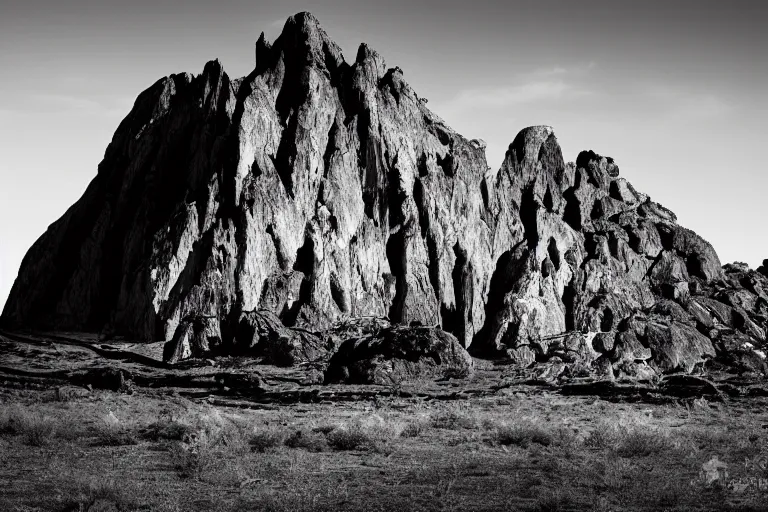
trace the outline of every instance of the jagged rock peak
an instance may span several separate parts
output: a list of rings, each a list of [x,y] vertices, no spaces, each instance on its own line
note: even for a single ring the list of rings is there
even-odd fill
[[[201,75],[177,74],[162,79],[143,92],[118,128],[86,193],[34,243],[25,258],[2,315],[3,323],[25,327],[91,330],[149,340],[168,340],[167,359],[251,352],[287,362],[328,359],[344,340],[327,345],[323,341],[344,322],[373,317],[397,325],[394,345],[409,334],[404,326],[419,325],[448,352],[469,363],[457,347],[466,347],[477,354],[505,354],[521,365],[550,364],[548,376],[596,374],[604,378],[650,378],[666,371],[696,371],[713,362],[762,372],[768,316],[768,279],[761,273],[721,264],[713,248],[698,235],[678,225],[674,214],[631,187],[613,159],[585,150],[567,165],[551,126],[528,127],[515,136],[497,172],[489,172],[483,143],[460,136],[426,106],[396,67],[388,68],[381,55],[362,43],[353,64],[346,64],[340,50],[309,12],[288,19],[281,35],[270,45],[262,34],[256,44],[256,69],[245,78],[230,79],[217,60],[207,63]],[[380,352],[359,360],[380,362]],[[435,327],[453,335],[449,339],[434,331]]]

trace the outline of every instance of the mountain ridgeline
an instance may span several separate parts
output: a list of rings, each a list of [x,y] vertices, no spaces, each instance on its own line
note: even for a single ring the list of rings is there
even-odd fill
[[[678,225],[674,214],[631,186],[614,160],[587,150],[567,164],[551,127],[529,127],[516,134],[498,171],[487,167],[484,142],[464,139],[429,110],[396,67],[389,69],[380,55],[363,43],[350,64],[310,13],[291,16],[274,44],[258,39],[255,68],[246,78],[229,78],[218,61],[208,62],[201,75],[177,74],[161,79],[142,93],[116,131],[94,178],[81,198],[39,238],[26,255],[2,316],[5,327],[92,331],[150,341],[167,340],[167,361],[218,354],[261,354],[267,362],[331,361],[326,378],[385,382],[381,362],[391,357],[402,361],[403,375],[417,375],[431,369],[471,372],[472,360],[467,354],[508,357],[519,366],[546,368],[546,379],[588,376],[650,380],[666,372],[718,369],[763,374],[768,316],[768,278],[742,264],[722,265],[712,247],[698,235]]]

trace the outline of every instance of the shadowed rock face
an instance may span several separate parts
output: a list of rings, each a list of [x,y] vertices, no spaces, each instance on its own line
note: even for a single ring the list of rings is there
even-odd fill
[[[387,68],[382,57],[363,43],[353,63],[348,63],[311,14],[301,13],[288,20],[279,38],[271,45],[261,36],[256,45],[256,67],[248,77],[231,80],[217,61],[207,63],[201,76],[182,74],[165,77],[143,92],[117,130],[94,179],[82,197],[28,251],[1,318],[7,325],[100,331],[148,340],[171,340],[166,352],[169,361],[217,352],[242,353],[266,340],[284,364],[317,358],[340,344],[319,341],[343,321],[363,317],[387,317],[393,324],[439,326],[476,354],[505,353],[521,364],[547,363],[563,372],[642,377],[676,369],[690,371],[711,358],[744,368],[761,371],[768,309],[768,278],[741,266],[723,269],[711,245],[676,223],[675,215],[630,186],[613,160],[587,150],[567,165],[551,127],[528,127],[515,137],[498,172],[488,172],[482,141],[464,139],[428,110],[397,68]],[[285,328],[305,328],[319,334],[302,333]]]

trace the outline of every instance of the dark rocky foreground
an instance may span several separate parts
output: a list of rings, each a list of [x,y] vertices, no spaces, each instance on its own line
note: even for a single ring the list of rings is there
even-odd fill
[[[4,327],[99,332],[102,339],[125,337],[149,342],[166,339],[165,362],[238,355],[277,365],[315,364],[327,382],[393,383],[421,376],[450,378],[471,375],[474,364],[469,355],[503,358],[543,382],[622,381],[657,383],[666,374],[727,374],[757,380],[766,374],[765,349],[768,318],[768,271],[735,264],[722,266],[713,248],[701,237],[677,224],[675,215],[632,187],[614,160],[586,150],[566,164],[551,127],[527,127],[515,137],[498,172],[487,167],[483,141],[463,139],[432,112],[406,82],[399,67],[388,68],[381,57],[364,43],[350,64],[310,14],[289,18],[280,37],[271,46],[262,36],[256,44],[256,67],[249,76],[232,80],[217,61],[207,63],[201,75],[179,74],[163,78],[141,94],[116,132],[97,173],[82,198],[35,243],[26,256],[2,316]]]
[[[550,362],[523,368],[505,359],[494,360],[474,359],[471,374],[441,369],[426,362],[422,368],[402,359],[369,358],[346,368],[333,362],[325,373],[326,364],[304,363],[287,366],[270,365],[264,357],[226,356],[168,364],[162,361],[162,343],[101,342],[94,334],[13,332],[0,331],[0,390],[4,393],[31,392],[53,401],[86,396],[95,391],[105,390],[145,397],[183,397],[220,406],[253,409],[271,409],[290,404],[313,403],[330,404],[398,398],[410,398],[432,402],[464,401],[479,398],[490,399],[512,395],[551,396],[591,396],[622,403],[635,402],[654,404],[690,404],[692,399],[705,396],[710,402],[745,403],[768,397],[768,382],[728,372],[711,372],[705,377],[679,373],[664,375],[654,381],[601,380],[589,377],[558,376]],[[392,374],[381,367],[404,368],[416,368],[420,372]],[[368,345],[375,347],[383,337]],[[338,372],[347,372],[343,379]],[[393,328],[396,333],[405,328]]]

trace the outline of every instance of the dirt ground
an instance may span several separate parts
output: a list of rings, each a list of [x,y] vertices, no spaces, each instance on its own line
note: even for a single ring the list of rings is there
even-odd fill
[[[202,361],[185,367],[167,368],[157,362],[158,346],[109,343],[71,333],[38,335],[2,333],[0,340],[0,511],[56,510],[129,511],[342,510],[768,510],[768,398],[719,394],[682,397],[640,389],[635,392],[605,393],[597,386],[573,397],[562,388],[532,384],[527,376],[501,365],[476,360],[478,370],[472,379],[405,383],[394,387],[321,386],[318,368],[274,368],[243,360]],[[122,370],[118,379],[103,369]]]

